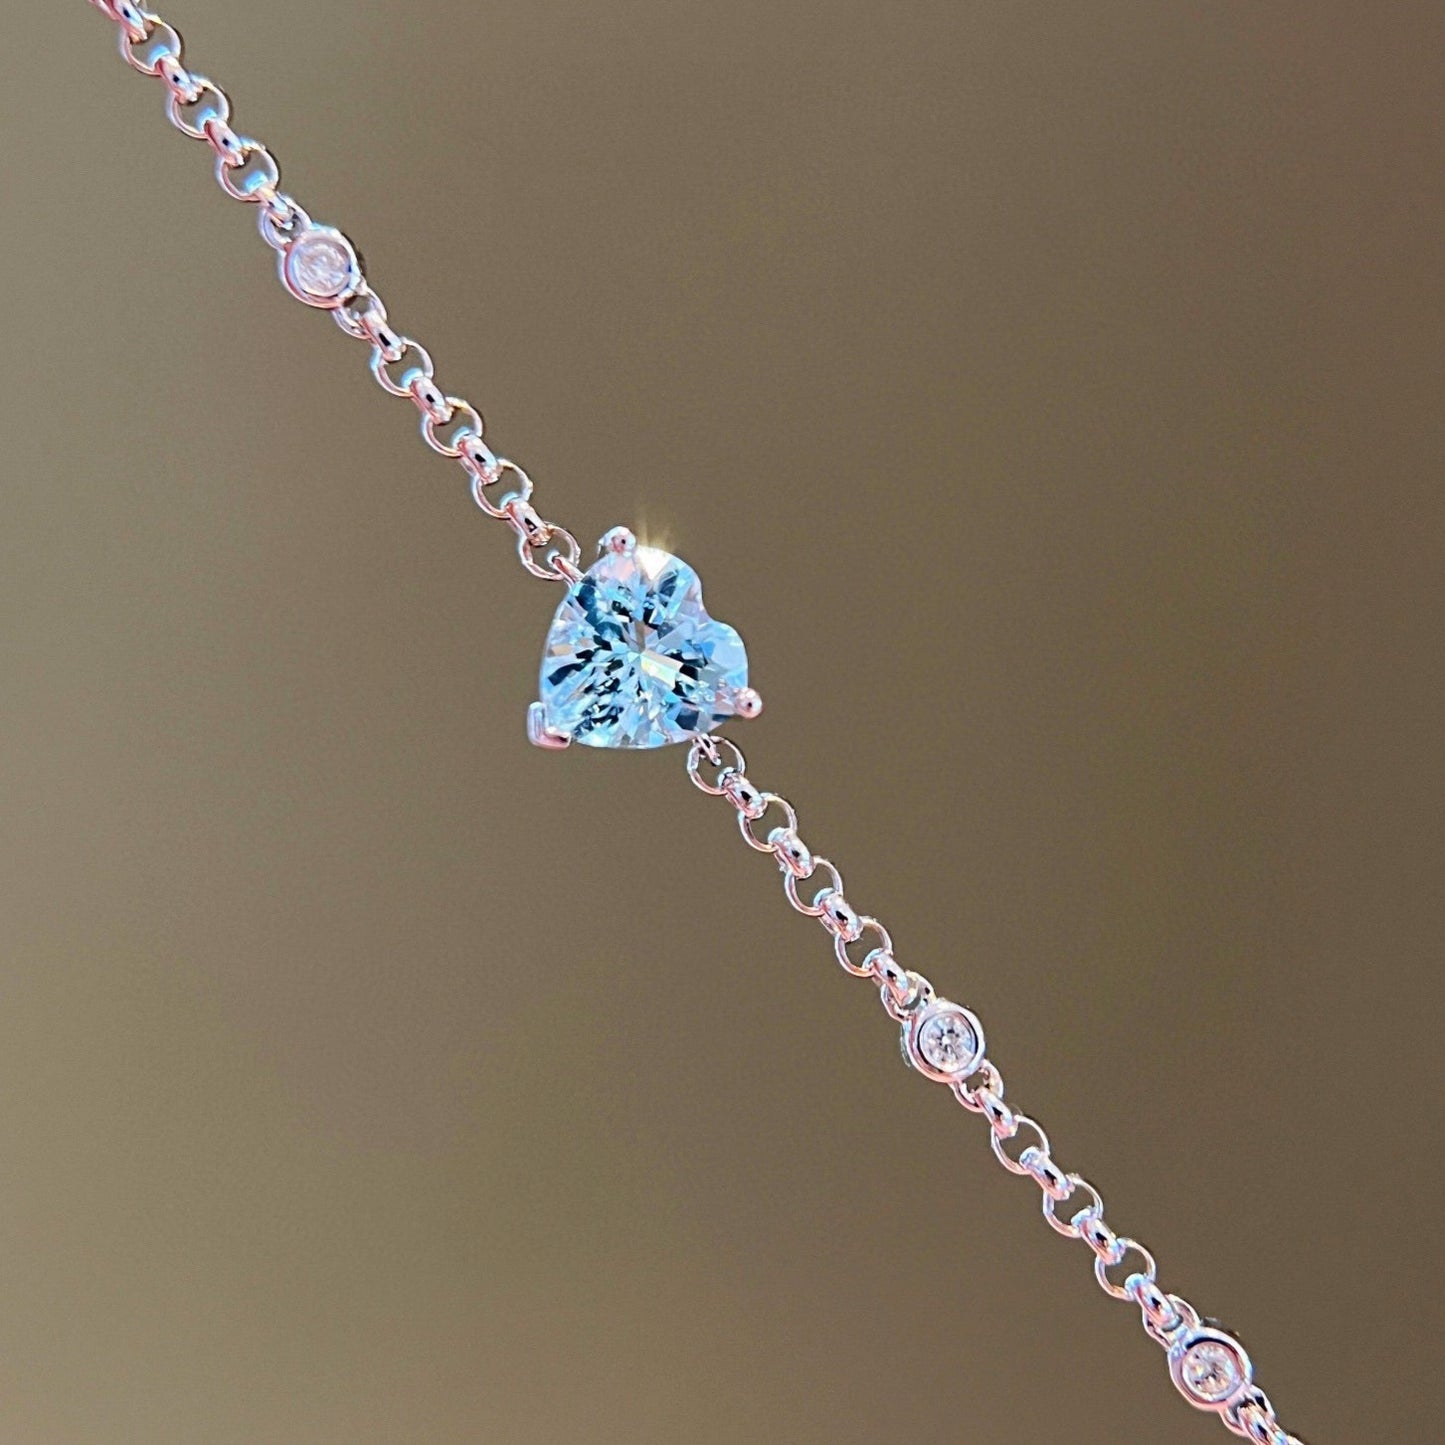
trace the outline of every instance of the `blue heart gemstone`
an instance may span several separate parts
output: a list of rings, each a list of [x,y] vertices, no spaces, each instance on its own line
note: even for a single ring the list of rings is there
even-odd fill
[[[560,746],[569,740],[599,748],[650,748],[687,741],[728,716],[756,711],[756,695],[747,691],[748,660],[741,638],[733,628],[710,617],[703,606],[700,582],[692,568],[671,553],[638,544],[620,528],[604,538],[599,560],[568,588],[547,636],[540,674],[540,723],[545,735],[533,740]]]

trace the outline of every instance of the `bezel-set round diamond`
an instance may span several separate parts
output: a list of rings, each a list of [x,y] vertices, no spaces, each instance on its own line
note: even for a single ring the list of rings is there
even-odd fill
[[[1252,1367],[1247,1354],[1237,1341],[1222,1331],[1206,1327],[1189,1330],[1169,1350],[1169,1367],[1174,1383],[1185,1399],[1198,1408],[1211,1411],[1223,1411],[1238,1401],[1250,1387],[1252,1380]]]
[[[966,1078],[976,1070],[984,1056],[984,1041],[981,1023],[972,1012],[948,1000],[938,999],[927,1005],[904,1024],[901,1043],[905,1059],[922,1074],[938,1082],[949,1083]]]
[[[323,309],[335,309],[356,294],[361,284],[361,268],[354,247],[340,231],[328,226],[310,226],[305,229],[287,246],[280,259],[280,272],[283,283],[292,295],[306,304]]]

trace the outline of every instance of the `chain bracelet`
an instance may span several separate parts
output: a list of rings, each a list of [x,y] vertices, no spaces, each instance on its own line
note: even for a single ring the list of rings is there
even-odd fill
[[[370,369],[378,385],[394,396],[410,398],[420,415],[420,433],[431,450],[461,465],[479,509],[512,528],[521,564],[535,577],[567,584],[578,579],[581,550],[576,538],[562,526],[541,517],[531,504],[533,481],[519,465],[493,453],[484,440],[485,425],[480,411],[464,398],[448,394],[435,380],[433,362],[425,346],[390,326],[385,302],[366,280],[356,248],[338,229],[315,224],[295,198],[281,188],[280,166],[265,145],[232,129],[230,97],[219,85],[184,64],[182,38],[173,26],[134,0],[90,0],[118,28],[120,52],[132,69],[162,82],[168,119],[183,134],[213,151],[216,181],[230,198],[258,207],[258,224],[263,239],[279,255],[282,284],[299,300],[330,312],[343,333],[370,346]]]
[[[1110,1297],[1136,1304],[1146,1334],[1165,1350],[1173,1382],[1191,1405],[1217,1413],[1231,1432],[1259,1445],[1304,1445],[1280,1425],[1269,1399],[1253,1382],[1250,1360],[1236,1339],[1204,1320],[1188,1301],[1159,1287],[1153,1254],[1107,1222],[1103,1197],[1091,1182],[1057,1164],[1043,1127],[1005,1101],[1004,1077],[984,1053],[982,1025],[970,1011],[938,997],[927,978],[898,964],[887,928],[849,903],[838,867],[802,842],[793,805],[749,781],[742,752],[727,738],[702,732],[691,741],[686,769],[696,787],[733,805],[744,842],[776,859],[790,906],[821,923],[845,972],[874,982],[886,1013],[901,1027],[904,1058],[926,1077],[945,1084],[963,1107],[988,1121],[990,1148],[1002,1167],[1038,1185],[1044,1220],[1060,1235],[1088,1246],[1097,1283]],[[174,127],[213,152],[216,180],[229,197],[257,207],[259,234],[277,255],[281,279],[290,295],[330,313],[343,333],[369,346],[371,374],[382,389],[415,404],[422,438],[431,450],[460,464],[478,508],[511,527],[521,563],[533,576],[570,585],[580,579],[581,549],[573,533],[541,516],[532,505],[533,483],[523,468],[487,447],[483,417],[474,405],[437,384],[431,355],[418,341],[392,327],[385,304],[366,279],[356,248],[340,230],[316,223],[281,185],[280,167],[265,145],[232,129],[230,97],[216,83],[185,66],[181,35],[168,23],[133,0],[89,0],[118,27],[120,52],[133,69],[162,82],[167,116]],[[550,747],[564,741],[539,730],[533,740]],[[808,899],[800,887],[812,879],[822,883]],[[1066,1220],[1058,1206],[1082,1203]],[[760,837],[774,811],[779,820]]]
[[[759,852],[771,854],[781,871],[785,896],[795,911],[817,919],[832,939],[835,957],[845,973],[872,981],[889,1016],[903,1027],[903,1057],[927,1077],[946,1084],[960,1105],[987,1120],[991,1152],[1008,1172],[1029,1178],[1040,1188],[1043,1218],[1061,1237],[1082,1242],[1092,1254],[1095,1279],[1108,1296],[1137,1305],[1145,1333],[1166,1351],[1174,1384],[1192,1405],[1217,1412],[1229,1430],[1259,1445],[1304,1445],[1280,1425],[1267,1395],[1253,1384],[1250,1359],[1234,1338],[1203,1320],[1194,1305],[1158,1285],[1155,1259],[1148,1249],[1107,1222],[1103,1197],[1093,1183],[1056,1163],[1049,1138],[1038,1122],[1006,1102],[1003,1076],[984,1053],[982,1029],[972,1012],[938,998],[926,977],[898,963],[889,931],[876,918],[859,912],[847,898],[839,868],[802,841],[794,806],[778,794],[760,790],[748,777],[743,753],[728,737],[702,733],[690,745],[686,766],[690,779],[703,793],[724,798],[735,809],[742,839]],[[819,884],[808,898],[801,886],[811,879]],[[1067,1219],[1059,1209],[1068,1202],[1079,1205]],[[771,816],[778,822],[763,833]]]

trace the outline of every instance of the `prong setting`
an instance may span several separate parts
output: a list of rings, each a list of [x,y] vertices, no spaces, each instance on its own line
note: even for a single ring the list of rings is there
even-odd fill
[[[763,709],[763,700],[760,694],[750,686],[738,690],[733,701],[735,715],[744,719],[753,719],[759,716]]]
[[[535,746],[548,750],[561,750],[570,746],[572,741],[571,735],[547,724],[544,709],[540,702],[534,702],[529,706],[527,716],[527,733],[529,741]]]
[[[698,576],[681,558],[640,540],[629,528],[617,525],[598,539],[598,558],[581,578],[571,581],[544,643],[538,695],[550,733],[566,733],[577,745],[607,748],[649,748],[690,741],[700,731],[737,716],[756,716],[762,701],[749,684],[746,650],[737,630],[707,613]],[[540,723],[532,725],[533,741],[542,738]]]
[[[599,555],[610,553],[620,556],[630,556],[636,551],[637,543],[635,535],[626,527],[619,526],[611,529],[599,540],[598,549]]]

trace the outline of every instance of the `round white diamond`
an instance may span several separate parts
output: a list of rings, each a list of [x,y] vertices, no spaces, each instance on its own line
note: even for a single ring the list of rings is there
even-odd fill
[[[329,301],[340,296],[352,285],[355,263],[354,254],[345,239],[324,229],[304,233],[294,244],[288,257],[288,269],[295,286],[310,298]]]
[[[925,1022],[918,1034],[918,1050],[925,1061],[941,1073],[958,1074],[971,1066],[977,1054],[978,1041],[973,1029],[963,1014],[951,1012],[939,1012]]]
[[[1218,1405],[1237,1391],[1245,1379],[1243,1362],[1239,1352],[1220,1340],[1206,1339],[1191,1345],[1184,1353],[1180,1369],[1180,1376],[1185,1390],[1199,1402]]]

